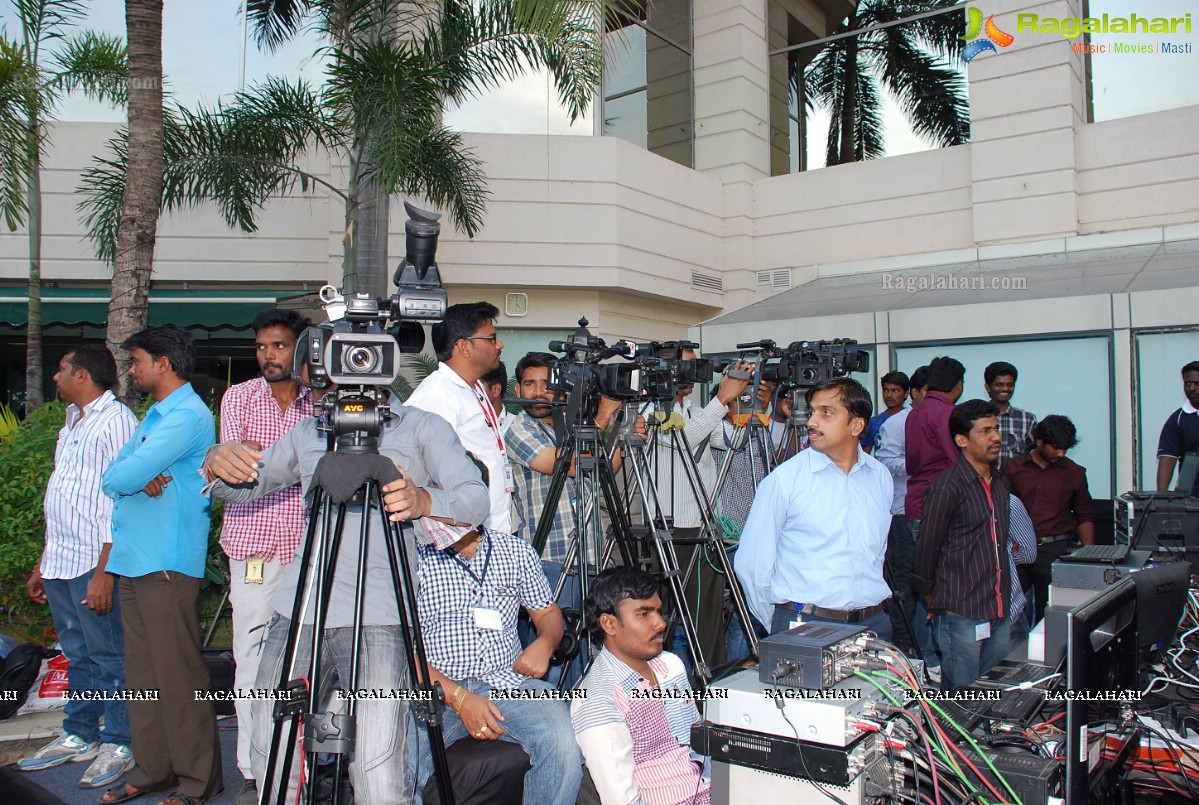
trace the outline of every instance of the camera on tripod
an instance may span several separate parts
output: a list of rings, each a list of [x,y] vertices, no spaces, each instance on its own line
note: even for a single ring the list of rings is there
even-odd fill
[[[440,232],[439,214],[421,210],[405,202],[408,219],[405,224],[406,254],[393,276],[398,289],[390,298],[380,299],[361,292],[345,299],[335,287],[326,284],[319,292],[328,320],[305,330],[298,339],[293,359],[292,375],[313,389],[325,389],[336,383],[338,391],[322,399],[321,409],[328,414],[329,428],[338,438],[356,433],[370,437],[377,436],[390,410],[379,404],[379,390],[392,385],[399,375],[402,353],[419,353],[425,342],[423,325],[439,322],[444,316],[448,303],[435,260],[438,236]]]
[[[547,345],[550,351],[565,354],[549,365],[547,388],[551,391],[598,401],[600,395],[622,401],[640,399],[643,393],[642,363],[635,360],[637,345],[621,340],[609,348],[603,339],[590,333],[587,318],[578,320],[579,328],[569,341],[552,341]],[[619,356],[632,362],[603,364],[602,361]]]
[[[737,344],[736,348],[741,351],[739,359],[744,359],[752,353],[759,355],[758,370],[761,380],[776,382],[788,388],[807,388],[829,379],[869,370],[869,351],[854,348],[858,342],[853,339],[839,339],[815,341],[795,341],[781,349],[771,338],[758,341]],[[734,361],[730,359],[717,365],[718,372]]]

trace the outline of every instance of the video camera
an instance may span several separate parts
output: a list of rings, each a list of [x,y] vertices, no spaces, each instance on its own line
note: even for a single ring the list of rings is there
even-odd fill
[[[859,342],[852,339],[841,339],[814,341],[794,341],[785,348],[779,348],[772,339],[763,339],[756,342],[741,343],[736,345],[742,359],[753,353],[760,355],[758,370],[761,380],[776,382],[787,388],[808,388],[826,380],[857,372],[867,372],[869,368],[869,351],[852,348]],[[717,367],[721,370],[733,361],[728,361]]]
[[[388,299],[373,298],[368,294],[356,294],[347,299],[329,284],[318,292],[329,320],[306,329],[297,340],[292,369],[293,377],[313,389],[325,389],[336,383],[338,392],[322,399],[322,407],[329,415],[329,429],[339,437],[356,431],[376,436],[389,412],[385,405],[378,405],[378,390],[391,385],[399,375],[402,353],[419,353],[425,344],[423,325],[439,322],[444,316],[448,302],[434,257],[440,231],[439,214],[421,210],[406,202],[404,206],[409,217],[405,225],[406,254],[393,276],[398,290]]]

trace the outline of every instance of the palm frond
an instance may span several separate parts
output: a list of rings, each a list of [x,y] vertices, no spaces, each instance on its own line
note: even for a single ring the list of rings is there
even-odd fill
[[[260,48],[271,52],[290,39],[302,28],[304,18],[310,4],[307,0],[247,0],[246,9],[247,21],[254,34],[256,43]]]
[[[11,0],[26,43],[36,50],[38,45],[46,41],[63,37],[63,30],[73,25],[86,15],[86,4],[81,0]]]
[[[417,385],[429,376],[436,372],[440,362],[433,356],[423,353],[418,353],[405,356],[406,361],[413,374],[414,384]]]
[[[914,130],[942,147],[962,144],[968,141],[970,122],[966,82],[961,73],[944,65],[917,45],[907,40],[896,38],[890,42],[882,66],[882,81],[897,99]]]
[[[30,149],[30,103],[40,103],[36,87],[36,72],[28,57],[28,50],[22,46],[0,38],[0,213],[9,229],[14,230],[23,224],[28,213],[26,190],[26,177],[37,165],[37,148]],[[39,133],[34,131],[35,147]]]
[[[866,70],[858,70],[857,81],[854,142],[854,161],[880,158],[885,155],[885,126],[882,119],[882,101],[881,94],[872,76]]]
[[[78,91],[90,99],[122,106],[126,102],[128,69],[127,60],[127,49],[122,38],[88,32],[68,37],[53,58],[53,74],[50,83],[55,89],[68,92]]]

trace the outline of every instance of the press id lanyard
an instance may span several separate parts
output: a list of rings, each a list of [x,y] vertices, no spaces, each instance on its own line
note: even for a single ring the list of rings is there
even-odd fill
[[[471,610],[475,627],[479,629],[494,631],[500,631],[503,627],[502,618],[499,610],[482,606],[472,606]],[[482,603],[484,584],[489,569],[492,552],[492,543],[486,539],[486,551],[481,572],[476,574],[467,560],[457,553],[454,554],[454,559],[458,564],[479,586],[479,599],[476,603]]]
[[[505,491],[510,494],[515,492],[515,487],[512,469],[506,455],[506,450],[501,429],[493,406],[487,397],[481,381],[477,381],[474,387],[476,398],[481,408],[486,421],[496,439],[501,459],[501,464],[504,477]]]

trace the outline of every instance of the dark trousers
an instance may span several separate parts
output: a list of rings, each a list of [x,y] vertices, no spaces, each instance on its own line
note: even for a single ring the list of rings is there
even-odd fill
[[[202,799],[213,797],[223,788],[221,756],[212,701],[197,700],[196,691],[208,691],[210,678],[202,656],[199,620],[199,579],[175,572],[159,571],[141,577],[120,579],[120,595],[125,637],[125,668],[127,689],[157,691],[159,701],[129,701],[128,708],[136,766],[126,782],[142,790],[155,790],[175,786],[181,794]]]
[[[1035,608],[1034,623],[1041,621],[1048,602],[1051,579],[1051,566],[1063,554],[1076,547],[1076,541],[1072,539],[1064,539],[1056,542],[1038,546],[1036,559],[1029,568],[1035,592]]]
[[[911,583],[915,543],[911,530],[903,515],[893,515],[885,559],[886,579],[892,591],[892,598],[887,607],[895,643],[905,649],[917,648],[918,640],[909,627],[917,617],[917,594]]]
[[[675,543],[675,549],[681,573],[685,573],[693,554],[697,554],[695,568],[686,587],[686,598],[696,629],[699,645],[705,660],[710,668],[723,664],[726,660],[724,613],[724,576],[716,572],[704,557],[704,546]],[[701,528],[675,528],[674,533],[675,538],[692,539],[699,538]]]

